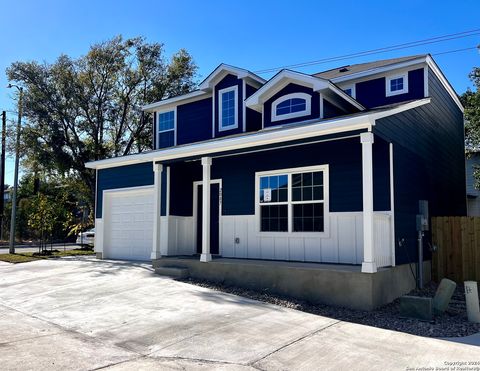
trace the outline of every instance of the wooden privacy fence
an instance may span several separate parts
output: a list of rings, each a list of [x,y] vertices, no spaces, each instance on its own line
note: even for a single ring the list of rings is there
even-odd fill
[[[437,249],[433,254],[432,272],[433,278],[437,282],[445,277],[453,280],[459,283],[468,280],[480,281],[480,217],[433,217],[431,223],[432,240],[433,244]]]

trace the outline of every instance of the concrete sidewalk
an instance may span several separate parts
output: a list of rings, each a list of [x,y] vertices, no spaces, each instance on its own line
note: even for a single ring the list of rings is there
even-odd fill
[[[0,352],[1,368],[6,370],[47,369],[96,369],[102,367],[127,370],[131,369],[254,370],[310,370],[319,369],[384,370],[405,369],[409,367],[446,366],[445,362],[480,361],[480,352],[478,347],[440,340],[424,338],[335,320],[284,308],[171,280],[155,275],[148,264],[104,261],[97,261],[91,258],[69,258],[58,260],[44,260],[14,265],[0,264]]]

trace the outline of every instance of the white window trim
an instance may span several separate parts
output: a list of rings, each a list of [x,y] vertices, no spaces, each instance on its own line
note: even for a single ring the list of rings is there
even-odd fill
[[[225,88],[218,91],[219,110],[219,114],[218,129],[219,132],[230,130],[238,128],[238,86],[236,85],[234,86]],[[222,94],[224,93],[231,92],[229,91],[234,91],[235,98],[234,113],[234,124],[232,125],[226,126],[222,126]]]
[[[329,236],[329,178],[329,165],[315,165],[317,166],[300,167],[294,168],[280,169],[255,173],[255,207],[256,231],[260,237],[315,237],[328,238]],[[311,172],[316,171],[323,171],[323,189],[324,193],[323,197],[324,211],[324,232],[293,232],[293,205],[300,203],[311,203],[322,202],[320,201],[292,201],[291,180],[292,174],[296,173]],[[260,188],[260,178],[264,176],[271,176],[274,175],[288,175],[288,191],[287,202],[270,202],[261,204],[259,192]],[[288,204],[288,232],[262,232],[261,229],[260,206],[264,205],[275,205]]]
[[[159,139],[160,133],[168,132],[170,131],[174,131],[174,143],[173,147],[177,145],[177,109],[175,106],[173,109],[169,109],[158,111],[156,113],[156,149],[160,149],[159,144]],[[160,114],[167,113],[167,112],[171,112],[173,111],[174,113],[174,127],[173,129],[165,130],[160,130]],[[171,147],[166,147],[169,148]]]
[[[356,99],[356,93],[355,84],[350,84],[352,85],[347,85],[341,88],[345,93],[345,90],[350,89],[351,89],[352,94],[351,97],[355,99]]]
[[[405,73],[387,76],[386,77],[386,97],[393,96],[408,93],[408,72],[405,72]],[[391,80],[397,79],[399,78],[403,78],[403,90],[391,91],[391,83],[390,85]]]
[[[304,93],[292,93],[280,97],[273,101],[271,107],[271,120],[272,122],[290,119],[290,118],[301,117],[306,116],[311,114],[311,95]],[[280,115],[276,115],[276,109],[279,104],[288,99],[293,99],[295,98],[305,99],[306,103],[306,109],[302,111],[291,113]]]

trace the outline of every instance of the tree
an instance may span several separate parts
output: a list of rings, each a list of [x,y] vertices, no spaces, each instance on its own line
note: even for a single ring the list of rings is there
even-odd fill
[[[69,234],[73,227],[79,224],[80,219],[77,215],[79,211],[79,203],[85,204],[86,199],[81,197],[89,192],[85,190],[85,185],[78,178],[74,177],[63,178],[59,177],[36,177],[31,173],[27,173],[22,178],[19,185],[18,196],[18,206],[16,236],[20,240],[32,239],[40,242],[50,238],[57,240],[64,240],[71,235],[75,234],[76,230]],[[87,219],[86,226],[93,226],[93,219]],[[11,203],[7,203],[6,212],[10,212]]]
[[[465,127],[465,144],[468,157],[474,152],[480,150],[480,67],[475,67],[469,75],[470,80],[473,82],[476,90],[475,92],[469,89],[460,97],[462,103],[464,107]],[[480,169],[477,165],[473,165],[473,174],[475,181],[475,187],[480,189]]]
[[[40,241],[41,249],[44,249],[45,241],[52,235],[56,222],[56,209],[54,201],[50,200],[46,195],[39,193],[37,197],[32,198],[30,214],[28,218],[28,226],[34,230]]]
[[[475,92],[469,89],[461,96],[461,101],[464,106],[465,124],[466,149],[470,151],[475,150],[480,150],[480,67],[475,67],[469,75],[470,80],[473,82],[476,90]]]
[[[189,53],[182,49],[168,61],[164,57],[163,45],[158,43],[147,43],[144,38],[124,39],[118,36],[110,40],[92,46],[87,54],[77,59],[62,55],[52,64],[33,62],[15,62],[7,70],[8,79],[24,87],[24,114],[28,123],[24,127],[22,135],[22,153],[25,159],[22,163],[35,174],[39,172],[67,177],[76,176],[89,188],[88,202],[93,205],[95,185],[95,173],[85,168],[85,162],[138,152],[151,148],[152,135],[150,118],[141,111],[142,105],[188,92],[194,88],[197,68]]]

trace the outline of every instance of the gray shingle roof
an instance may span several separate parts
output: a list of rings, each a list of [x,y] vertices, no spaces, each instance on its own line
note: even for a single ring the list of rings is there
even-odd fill
[[[416,55],[396,58],[381,60],[359,64],[347,65],[328,70],[314,74],[313,76],[322,78],[330,80],[338,77],[343,76],[349,75],[354,73],[361,72],[372,69],[387,66],[393,64],[404,62],[416,59],[427,56],[427,54],[419,54],[421,55]]]

